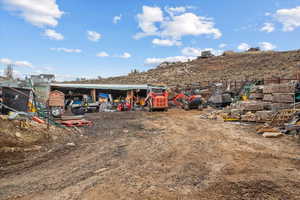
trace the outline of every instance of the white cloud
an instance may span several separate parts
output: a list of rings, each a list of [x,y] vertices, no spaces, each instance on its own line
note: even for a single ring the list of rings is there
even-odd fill
[[[185,61],[196,59],[196,57],[179,56],[174,56],[174,57],[158,58],[148,58],[145,60],[145,64],[148,65],[157,65],[164,62],[187,62]]]
[[[108,57],[109,55],[109,54],[103,51],[98,53],[95,55],[98,57]]]
[[[275,29],[274,24],[272,23],[264,23],[264,26],[260,29],[261,31],[270,33],[274,31]]]
[[[201,56],[201,55],[203,51],[209,51],[213,54],[217,56],[221,55],[224,52],[221,50],[217,50],[210,48],[200,49],[191,47],[187,47],[183,49],[182,49],[181,53],[185,56],[190,56],[194,57]]]
[[[181,39],[181,37],[188,35],[196,36],[201,35],[212,35],[216,39],[221,38],[222,34],[218,29],[214,28],[214,22],[210,19],[204,17],[198,16],[192,13],[185,13],[183,14],[178,16],[174,16],[171,20],[165,21],[162,26],[163,26],[162,36],[166,37],[170,37],[174,39]]]
[[[142,33],[140,33],[136,34],[135,38],[138,39],[145,36],[156,35],[158,30],[158,29],[155,24],[157,22],[161,22],[164,20],[163,15],[163,11],[158,7],[143,6],[143,11],[142,13],[137,15],[137,17],[140,29],[142,30]]]
[[[183,44],[179,41],[173,40],[164,39],[166,40],[162,39],[160,39],[156,38],[152,40],[152,43],[159,46],[180,46]]]
[[[45,26],[52,26],[54,27],[58,25],[58,19],[60,19],[64,12],[60,10],[58,4],[57,6],[56,0],[3,0],[6,9],[15,13],[23,18],[28,22],[36,26],[42,27]]]
[[[62,50],[62,52],[71,53],[80,53],[83,51],[80,49],[75,49],[61,48],[50,48],[50,50],[55,51],[61,52]]]
[[[88,39],[91,41],[96,42],[100,40],[102,36],[101,34],[95,31],[87,31]]]
[[[196,57],[201,55],[202,50],[200,49],[189,47],[185,47],[187,48],[182,49],[181,53],[185,56],[191,56]]]
[[[271,16],[271,13],[270,12],[266,12],[265,15],[266,16]]]
[[[160,7],[155,7],[143,6],[143,13],[137,15],[139,26],[142,32],[136,34],[135,39],[147,36],[159,36],[163,39],[174,40],[181,40],[182,37],[190,35],[190,36],[209,35],[213,36],[216,39],[220,38],[222,35],[221,31],[215,27],[215,23],[212,19],[200,16],[190,12],[186,12],[186,8],[184,7],[166,8],[166,11],[169,15],[165,17],[163,12]]]
[[[246,43],[241,43],[237,48],[237,49],[242,51],[246,51],[250,49],[250,45]]]
[[[32,62],[31,64],[29,61],[14,61],[10,59],[6,58],[1,58],[0,61],[0,63],[6,65],[10,64],[20,67],[26,67],[33,68]]]
[[[288,31],[292,31],[298,27],[300,26],[300,6],[298,7],[297,7],[289,9],[281,9],[277,10],[275,15],[274,15],[278,22],[282,23],[283,25],[283,31],[288,32]]]
[[[227,47],[227,44],[223,43],[219,45],[219,49],[220,47],[221,49]]]
[[[13,64],[13,61],[7,58],[1,58],[0,61],[0,63],[5,65],[12,64]]]
[[[122,15],[118,15],[120,16],[114,16],[113,21],[114,24],[116,24],[122,19]]]
[[[63,40],[64,38],[64,36],[63,35],[59,33],[54,30],[50,29],[46,29],[44,33],[44,36],[46,36],[51,39],[56,40]]]
[[[28,67],[33,68],[33,67],[32,63],[31,63],[27,61],[16,61],[14,64],[14,65],[24,67]]]
[[[268,51],[273,50],[277,48],[276,46],[268,42],[262,42],[260,43],[259,44],[260,48],[263,50]]]
[[[187,8],[185,7],[167,7],[165,8],[166,12],[168,12],[171,16],[175,16],[174,15],[186,12]]]
[[[126,52],[125,52],[119,57],[122,58],[127,59],[131,57],[131,54]]]

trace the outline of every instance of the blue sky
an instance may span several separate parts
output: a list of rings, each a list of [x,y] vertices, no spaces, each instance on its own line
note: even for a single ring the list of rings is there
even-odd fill
[[[147,70],[164,61],[182,61],[195,58],[202,50],[211,49],[216,55],[225,50],[243,51],[252,46],[259,46],[265,50],[288,50],[299,49],[300,45],[299,35],[300,31],[300,0],[200,0],[129,0],[125,1],[117,0],[25,0],[0,0],[0,72],[4,69],[6,64],[12,63],[16,72],[16,76],[21,76],[39,73],[55,73],[60,80],[68,80],[77,77],[86,77],[91,78],[99,76],[105,77],[126,74],[132,69]]]

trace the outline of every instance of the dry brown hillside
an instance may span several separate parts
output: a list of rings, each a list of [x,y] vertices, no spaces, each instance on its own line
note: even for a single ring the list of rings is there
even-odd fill
[[[132,84],[140,84],[149,83],[153,84],[162,83],[169,85],[188,84],[205,81],[230,80],[256,79],[269,78],[272,76],[291,77],[300,69],[300,50],[295,51],[279,52],[255,52],[233,53],[227,54],[220,56],[204,59],[197,59],[189,62],[181,63],[166,63],[162,64],[157,67],[146,72],[129,74],[128,76],[124,76],[114,77],[97,80],[92,80],[84,81],[89,83]]]

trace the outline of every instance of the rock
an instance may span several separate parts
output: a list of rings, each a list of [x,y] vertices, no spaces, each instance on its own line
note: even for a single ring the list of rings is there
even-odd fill
[[[65,145],[70,146],[77,146],[73,143],[68,143]]]
[[[275,113],[276,112],[270,111],[258,111],[255,113],[257,118],[257,122],[264,122],[271,121]]]
[[[16,132],[15,135],[16,137],[21,138],[22,138],[22,134],[20,132]]]
[[[96,174],[101,173],[109,169],[107,168],[103,168],[99,169],[93,172]]]
[[[277,138],[282,136],[284,135],[280,132],[265,132],[264,134],[263,132],[263,137],[268,138]]]

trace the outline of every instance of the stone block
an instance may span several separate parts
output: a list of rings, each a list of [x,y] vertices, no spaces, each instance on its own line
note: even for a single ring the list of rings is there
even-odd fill
[[[275,103],[293,103],[294,101],[294,95],[296,94],[292,93],[273,93],[273,95],[272,102]]]
[[[278,93],[294,93],[295,91],[295,84],[291,83],[286,83],[284,84],[277,84],[265,85],[263,89],[263,93],[267,94]]]

